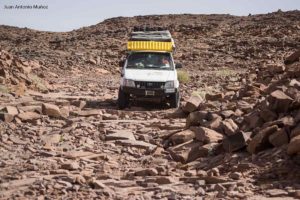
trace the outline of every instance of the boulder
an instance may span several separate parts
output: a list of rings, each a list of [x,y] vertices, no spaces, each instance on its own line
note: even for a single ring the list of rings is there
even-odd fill
[[[211,156],[215,154],[217,150],[220,145],[219,143],[208,143],[210,144],[206,144],[202,146],[200,146],[197,152],[198,157],[204,157]]]
[[[267,64],[267,66],[266,66],[268,71],[272,74],[277,73],[281,73],[285,71],[285,66],[282,64]]]
[[[235,114],[235,112],[231,110],[225,110],[221,112],[220,115],[224,118],[229,118]]]
[[[264,123],[263,126],[263,128],[268,127],[273,125],[277,125],[281,127],[291,127],[295,126],[295,123],[296,125],[294,118],[292,116],[286,115],[288,116],[285,116],[277,120]]]
[[[276,113],[268,109],[264,109],[260,111],[259,116],[266,122],[272,121],[276,119],[277,117]]]
[[[184,106],[182,107],[184,108],[182,108],[184,112],[186,112],[190,113],[197,110],[201,103],[203,103],[203,99],[199,96],[191,96]]]
[[[9,122],[13,121],[14,117],[14,115],[7,113],[0,113],[0,119],[5,122],[9,123]]]
[[[293,101],[293,99],[285,94],[285,93],[280,90],[275,90],[277,91],[272,92],[268,98],[269,104],[270,109],[277,112],[278,113],[283,113],[287,112],[290,106]]]
[[[203,126],[207,127],[208,128],[212,129],[218,132],[222,132],[223,131],[222,128],[221,124],[222,120],[222,118],[220,117],[213,119],[204,123]]]
[[[274,125],[263,129],[256,134],[252,139],[249,144],[247,148],[248,152],[253,154],[265,149],[271,146],[268,139],[270,135],[277,131],[278,127],[277,125]]]
[[[251,111],[253,108],[253,104],[249,104],[248,102],[241,100],[237,102],[237,107],[244,112],[248,112],[247,113]]]
[[[136,140],[116,140],[115,144],[129,147],[133,147],[137,148],[144,149],[150,152],[154,151],[157,147],[157,145],[156,145],[142,141]]]
[[[288,144],[287,153],[290,155],[298,153],[300,153],[300,135],[297,136],[291,139],[290,143]]]
[[[230,135],[224,139],[222,143],[223,147],[226,152],[231,152],[239,150],[243,148],[248,144],[250,137],[250,133],[239,132],[233,135]]]
[[[287,64],[291,64],[297,61],[299,61],[300,55],[300,50],[298,50],[292,54],[285,59],[284,64],[289,65]]]
[[[196,141],[190,140],[192,141],[189,141],[180,145],[170,148],[167,150],[169,151],[171,156],[175,161],[185,163],[191,162],[197,159],[197,158],[209,156],[209,155],[214,154],[214,153],[219,145],[218,143],[213,143],[207,144],[202,146],[203,143]]]
[[[42,135],[41,138],[41,140],[47,145],[45,146],[50,145],[56,144],[58,143],[63,139],[62,135],[58,134],[54,133],[56,134],[50,134]]]
[[[133,135],[132,131],[128,130],[117,130],[113,131],[113,133],[106,135],[105,138],[107,141],[112,140],[135,140],[134,133]]]
[[[254,111],[250,113],[245,115],[244,118],[244,119],[247,124],[249,129],[253,129],[259,127],[263,124],[263,120],[259,117],[259,113],[258,111]]]
[[[72,162],[67,162],[62,164],[61,167],[62,169],[71,170],[76,170],[80,168],[79,163],[74,161]]]
[[[87,104],[86,101],[79,100],[75,100],[71,102],[71,105],[73,105],[79,108],[79,109],[83,109],[86,105]]]
[[[35,112],[23,112],[25,113],[21,113],[16,116],[22,120],[20,121],[28,122],[36,120],[40,118],[41,117],[40,114],[39,114]]]
[[[58,118],[62,116],[60,110],[58,106],[51,104],[47,103],[43,103],[42,106],[42,113],[49,116],[50,117],[54,117]]]
[[[195,134],[197,140],[206,144],[209,143],[218,142],[223,139],[223,135],[211,129],[203,127],[190,127],[190,131],[191,129]]]
[[[186,127],[189,128],[190,126],[194,126],[203,124],[206,120],[208,113],[207,111],[194,111],[196,112],[191,112],[188,116],[186,120]]]
[[[299,124],[291,131],[290,138],[296,137],[296,136],[300,135],[300,124]]]
[[[192,131],[188,129],[180,132],[178,132],[172,135],[169,139],[170,142],[174,145],[180,144],[191,140],[195,138],[195,133]]]
[[[19,113],[17,108],[13,106],[7,106],[3,108],[2,111],[4,111],[4,112],[14,116],[18,114]]]
[[[158,175],[158,171],[154,168],[148,168],[144,169],[139,169],[136,171],[135,171],[134,175],[137,176],[154,176]]]
[[[30,105],[26,106],[22,106],[17,108],[21,111],[28,112],[28,111],[32,112],[36,112],[40,114],[42,113],[42,106],[34,105]]]
[[[215,101],[224,99],[224,94],[223,93],[211,94],[208,93],[205,95],[205,99],[211,101]]]
[[[233,135],[236,134],[239,129],[239,128],[235,122],[231,119],[225,119],[225,120],[221,122],[221,126],[224,133],[229,136],[229,135]]]
[[[198,158],[198,155],[195,153],[197,153],[199,148],[203,143],[196,141],[191,140],[187,142],[170,148],[168,150],[172,159],[176,161],[176,162],[187,163],[193,161]]]
[[[286,129],[280,129],[278,130],[271,135],[269,137],[269,141],[273,146],[278,147],[279,147],[285,144],[288,144],[289,140],[288,135],[285,130]]]

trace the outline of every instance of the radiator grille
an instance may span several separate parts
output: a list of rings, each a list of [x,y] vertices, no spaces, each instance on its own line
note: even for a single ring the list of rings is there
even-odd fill
[[[137,88],[154,89],[163,89],[164,87],[164,82],[147,82],[139,81],[135,81],[135,84]]]

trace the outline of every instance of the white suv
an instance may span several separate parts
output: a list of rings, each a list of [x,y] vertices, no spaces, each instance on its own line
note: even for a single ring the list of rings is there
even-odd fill
[[[131,38],[131,42],[128,46],[128,53],[126,59],[120,63],[122,69],[118,100],[118,105],[121,110],[128,106],[131,99],[138,98],[142,98],[159,99],[163,102],[168,102],[171,107],[175,108],[179,106],[180,99],[179,90],[179,82],[177,78],[177,68],[181,68],[180,64],[175,65],[172,54],[172,51],[174,47],[174,43],[169,31],[154,31],[149,32],[134,32],[132,35],[136,36]]]

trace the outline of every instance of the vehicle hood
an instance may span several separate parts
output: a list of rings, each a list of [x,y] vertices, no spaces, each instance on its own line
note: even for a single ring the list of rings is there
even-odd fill
[[[126,79],[130,79],[136,81],[143,81],[160,82],[164,82],[172,80],[176,80],[176,74],[174,70],[157,70],[133,69],[126,69],[124,78]]]

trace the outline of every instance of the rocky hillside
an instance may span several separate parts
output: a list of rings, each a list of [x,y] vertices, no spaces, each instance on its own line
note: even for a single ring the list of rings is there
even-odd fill
[[[300,114],[300,53],[300,11],[278,12],[269,14],[240,17],[225,15],[178,15],[123,17],[108,19],[96,25],[64,33],[44,32],[5,26],[0,27],[0,199],[55,199],[62,198],[85,199],[258,199],[278,197],[287,199],[300,198],[299,174],[300,144],[299,132]],[[177,48],[175,55],[176,61],[182,63],[189,76],[189,81],[181,84],[181,107],[177,110],[156,104],[133,102],[127,110],[117,110],[116,103],[119,80],[119,60],[124,56],[127,37],[133,27],[142,25],[167,27],[174,36]]]

